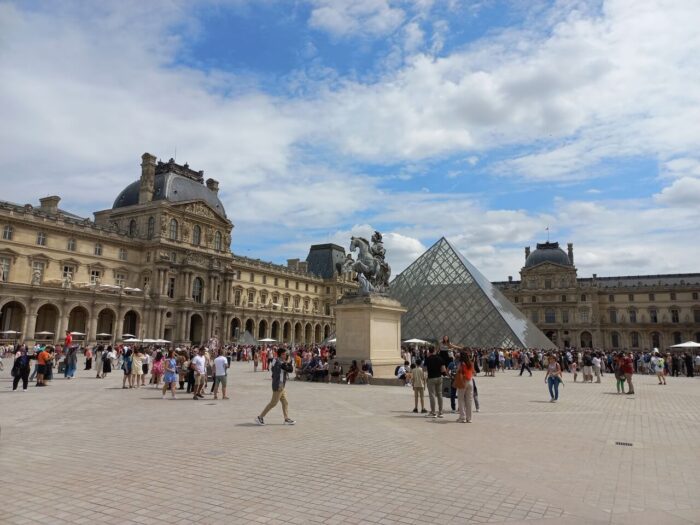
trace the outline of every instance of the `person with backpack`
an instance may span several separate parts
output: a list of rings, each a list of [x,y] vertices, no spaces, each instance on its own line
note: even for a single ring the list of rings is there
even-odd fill
[[[289,418],[288,411],[288,405],[285,388],[289,372],[293,372],[293,366],[288,358],[286,349],[280,348],[277,352],[277,359],[275,359],[271,368],[272,376],[272,398],[260,415],[256,417],[255,422],[261,426],[265,425],[264,418],[269,411],[281,402],[285,425],[293,425],[297,422]]]
[[[21,378],[23,385],[23,391],[27,391],[30,369],[30,359],[27,353],[26,347],[21,347],[16,355],[11,372],[13,379],[13,391],[16,391]]]

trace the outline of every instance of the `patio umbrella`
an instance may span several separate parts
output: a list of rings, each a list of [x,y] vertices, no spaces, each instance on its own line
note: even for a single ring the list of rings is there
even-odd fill
[[[126,333],[128,334],[124,334],[121,336],[125,339],[130,338],[134,338],[137,337],[133,334],[130,334]]]
[[[54,332],[46,331],[38,331],[40,332],[36,332],[35,335],[40,336],[47,336],[54,335]]]
[[[169,344],[172,342],[167,340],[162,339],[158,339],[154,342],[157,344]]]
[[[2,333],[10,335],[16,335],[21,334],[21,332],[13,330],[8,330],[0,332],[1,333]]]
[[[409,339],[402,342],[409,344],[416,344],[421,345],[428,344],[428,342],[427,341],[415,338],[411,339]]]
[[[698,343],[691,341],[675,345],[673,345],[669,348],[690,349],[696,349],[700,348],[700,343]]]
[[[85,333],[73,331],[70,332],[72,336],[85,336]]]
[[[123,340],[124,343],[139,343],[142,341],[139,339],[132,338],[134,339]]]
[[[106,333],[100,333],[96,334],[96,337],[112,337],[112,334]]]
[[[159,341],[155,339],[143,339],[143,341],[141,342],[148,344],[156,343]]]
[[[276,340],[271,338],[265,338],[258,340],[258,342],[276,342]]]

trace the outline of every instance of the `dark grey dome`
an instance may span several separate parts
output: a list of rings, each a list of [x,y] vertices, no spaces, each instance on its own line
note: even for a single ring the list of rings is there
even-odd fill
[[[529,268],[546,262],[566,266],[573,266],[568,256],[559,246],[558,242],[546,242],[548,243],[537,244],[537,249],[530,253],[527,258],[525,264],[525,268]]]
[[[226,219],[226,212],[216,193],[200,182],[175,173],[157,173],[155,179],[153,201],[162,200],[173,202],[181,202],[197,200],[205,202],[221,216]],[[140,181],[137,180],[126,187],[117,197],[112,208],[119,208],[138,204],[139,198]]]

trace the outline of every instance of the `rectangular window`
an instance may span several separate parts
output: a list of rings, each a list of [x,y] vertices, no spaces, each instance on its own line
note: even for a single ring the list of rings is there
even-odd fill
[[[566,295],[562,295],[561,298],[561,302],[566,302],[567,300],[567,299]]]
[[[143,281],[143,288],[144,290],[150,286],[150,277],[148,276],[144,276]]]
[[[324,293],[329,294],[330,294],[330,287],[328,286],[326,286],[326,292]]]
[[[675,309],[672,309],[671,312],[671,319],[673,323],[679,323],[679,310]]]
[[[94,247],[94,255],[99,256],[101,256],[103,252],[103,249],[101,244],[100,243],[96,243]]]
[[[537,301],[537,300],[536,296],[532,296],[531,299],[531,303],[536,303]]]
[[[304,302],[304,310],[308,310],[309,306],[309,302],[308,299],[305,299]]]
[[[676,294],[675,292],[671,292],[670,295],[670,300],[675,301],[676,299]]]
[[[330,315],[330,304],[328,303],[324,303],[324,315]]]
[[[579,313],[581,321],[581,322],[586,323],[589,321],[589,314],[588,310],[583,310]]]
[[[545,312],[545,323],[556,323],[556,316],[555,311],[551,309],[547,309]]]
[[[637,313],[635,310],[631,310],[629,313],[629,317],[630,323],[637,323]]]
[[[630,302],[634,301],[634,294],[628,294],[628,299]]]
[[[305,285],[305,291],[308,292],[309,290],[309,286],[307,282]]]
[[[295,289],[298,290],[299,290],[299,282],[296,282],[295,285]]]
[[[241,293],[240,291],[236,291],[234,297],[234,305],[236,306],[240,306],[241,302]]]
[[[655,310],[650,310],[650,319],[651,323],[657,323],[658,321],[657,311]]]
[[[267,277],[268,276],[264,275],[262,277],[262,282],[263,284],[267,284]]]
[[[62,278],[64,279],[68,278],[72,280],[74,279],[75,273],[75,267],[72,265],[64,265],[62,271]]]
[[[693,292],[692,295],[692,299],[694,300],[698,300],[698,292]]]
[[[514,297],[514,302],[517,303],[519,302],[519,297],[517,296]]]
[[[146,253],[146,262],[149,263],[151,262],[151,253],[150,251]]]
[[[34,261],[32,265],[32,282],[34,281],[34,277],[36,274],[39,283],[43,282],[45,263],[42,261]]]
[[[127,261],[128,255],[127,250],[123,248],[120,248],[119,251],[119,259],[123,261]]]
[[[221,291],[221,285],[219,284],[216,285],[215,299],[217,302],[220,301]]]
[[[5,225],[3,229],[3,240],[12,240],[13,238],[13,227],[10,225]]]
[[[295,297],[294,300],[294,308],[299,308],[300,301],[299,297]]]
[[[76,240],[72,238],[67,241],[67,250],[70,251],[76,251]]]
[[[609,295],[608,298],[609,302],[615,302],[615,296],[613,295]]]
[[[562,323],[569,323],[569,311],[567,310],[563,310],[562,313]]]
[[[249,293],[248,291],[248,305],[251,306],[253,305],[254,301],[254,292],[250,291]]]
[[[44,232],[38,232],[37,235],[36,244],[40,246],[45,246],[46,244],[46,236]]]
[[[531,318],[532,322],[537,323],[539,319],[538,313],[537,311],[533,311],[532,313],[531,311]]]
[[[649,295],[648,293],[648,297],[649,301],[654,301],[655,299],[655,295],[654,293],[650,293]]]
[[[284,307],[287,308],[288,308],[289,304],[289,299],[288,297],[284,297],[283,304]]]
[[[250,274],[250,282],[255,282],[255,275],[252,271]]]
[[[545,289],[551,289],[552,287],[552,283],[551,279],[545,279],[544,284]]]
[[[289,288],[289,280],[286,279],[285,282],[285,288]]]
[[[261,293],[261,304],[265,305],[267,304],[267,300],[268,298],[267,293]]]
[[[115,277],[115,283],[117,286],[124,287],[126,284],[126,275],[122,273],[117,273]]]
[[[615,310],[611,310],[609,313],[610,323],[617,323],[617,313]]]
[[[700,323],[700,310],[696,309],[695,311],[694,309],[694,322],[696,323]]]
[[[91,270],[90,275],[90,282],[91,284],[95,284],[99,281],[101,280],[102,272],[99,270]]]
[[[274,286],[278,286],[279,282],[279,280],[276,276],[274,279]]]
[[[639,334],[636,332],[632,332],[631,335],[631,346],[634,348],[638,348],[639,346]]]
[[[0,257],[0,282],[8,282],[9,278],[10,263],[10,259],[6,257]]]
[[[584,302],[588,299],[587,298],[586,294],[582,294],[581,297],[581,301]]]
[[[318,286],[316,285],[314,285],[314,293],[318,293]]]
[[[174,277],[169,277],[168,282],[167,292],[167,296],[171,299],[175,297],[175,292],[176,278]]]

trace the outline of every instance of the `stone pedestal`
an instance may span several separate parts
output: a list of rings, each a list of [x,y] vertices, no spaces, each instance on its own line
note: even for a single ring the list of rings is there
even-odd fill
[[[398,301],[380,295],[358,296],[351,295],[343,297],[335,307],[336,327],[336,356],[346,372],[353,359],[357,360],[359,365],[363,359],[371,361],[375,379],[393,379],[396,366],[402,363],[400,346],[401,342],[401,315],[407,311]]]

